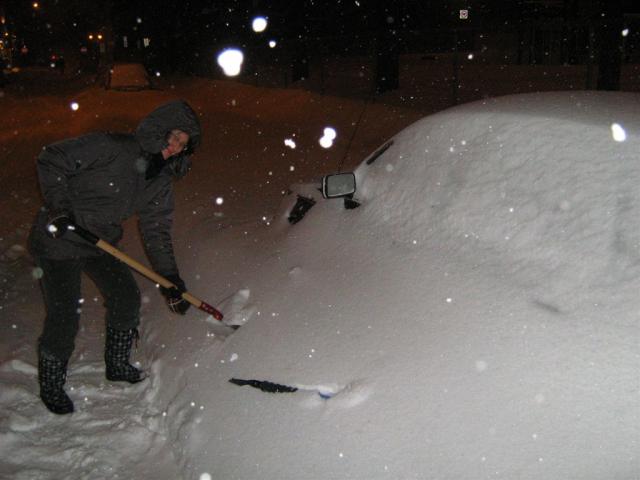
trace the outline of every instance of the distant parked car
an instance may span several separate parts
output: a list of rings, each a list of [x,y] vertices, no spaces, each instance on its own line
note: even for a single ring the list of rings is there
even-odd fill
[[[136,91],[153,88],[149,76],[143,65],[138,63],[116,63],[110,69],[107,76],[105,88],[124,91]]]

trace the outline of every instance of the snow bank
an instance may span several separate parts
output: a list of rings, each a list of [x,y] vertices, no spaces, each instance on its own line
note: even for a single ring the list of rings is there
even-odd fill
[[[71,418],[53,418],[38,401],[35,374],[35,341],[43,313],[36,275],[20,247],[25,233],[0,239],[1,314],[5,331],[0,348],[0,442],[6,450],[0,473],[11,478],[306,479],[520,478],[631,479],[640,476],[640,447],[637,265],[638,253],[638,97],[630,94],[562,93],[507,97],[458,107],[427,118],[400,132],[374,162],[357,168],[359,209],[345,210],[341,200],[323,201],[313,183],[295,190],[318,201],[301,222],[290,226],[285,209],[272,219],[263,198],[276,196],[284,179],[312,178],[324,166],[337,164],[345,151],[321,152],[316,135],[328,124],[336,125],[343,145],[361,112],[365,114],[349,154],[352,158],[374,139],[383,146],[384,130],[409,118],[403,113],[325,98],[317,109],[315,97],[305,95],[310,109],[298,109],[302,93],[289,91],[273,98],[261,90],[230,84],[221,86],[190,79],[185,86],[210,133],[191,175],[177,186],[176,247],[183,277],[195,295],[218,304],[230,322],[244,325],[230,336],[205,314],[192,309],[186,317],[170,316],[153,286],[143,280],[142,341],[136,357],[151,374],[149,381],[132,387],[105,384],[102,358],[102,310],[98,293],[89,281],[84,287],[83,322],[67,385],[78,409]],[[74,116],[76,130],[109,108],[112,127],[135,119],[116,115],[131,98],[90,89]],[[294,393],[270,393],[229,383],[230,378],[265,380],[298,388]],[[159,92],[137,92],[140,105],[159,104]],[[130,238],[122,247],[136,258],[143,258],[139,242]],[[282,141],[294,132],[300,148],[288,152]],[[224,206],[211,206],[217,195],[225,198]],[[282,202],[290,207],[295,194]]]
[[[640,265],[639,190],[636,185],[640,176],[638,118],[639,96],[634,94],[577,92],[511,96],[474,103],[428,117],[402,132],[374,168],[364,165],[358,170],[359,195],[368,206],[368,221],[385,231],[400,243],[422,242],[428,238],[447,244],[449,248],[469,250],[477,257],[489,251],[500,256],[513,272],[515,280],[531,286],[541,275],[547,278],[542,293],[562,311],[574,308],[584,289],[591,286],[618,284],[638,277]]]
[[[218,359],[224,331],[205,315],[191,310],[185,319],[170,315],[155,287],[145,279],[138,279],[143,293],[142,341],[134,359],[152,374],[149,382],[130,388],[105,382],[102,364],[104,311],[99,293],[91,282],[84,282],[82,326],[71,361],[67,388],[77,408],[72,418],[53,418],[38,398],[35,349],[44,314],[38,279],[40,274],[23,248],[30,223],[40,202],[32,160],[44,144],[95,130],[130,131],[143,114],[171,99],[186,98],[200,114],[206,138],[195,159],[193,172],[176,185],[176,209],[174,239],[186,280],[193,292],[209,301],[229,297],[220,304],[228,319],[241,323],[260,314],[249,289],[243,289],[247,270],[242,262],[253,257],[258,237],[252,233],[256,223],[267,223],[277,205],[287,184],[315,177],[337,164],[353,164],[350,154],[358,161],[374,143],[411,122],[420,114],[378,103],[365,106],[362,102],[299,91],[266,89],[199,78],[164,79],[165,89],[123,93],[93,86],[79,92],[65,81],[65,100],[47,90],[46,94],[24,84],[26,97],[11,92],[2,99],[9,112],[0,131],[6,167],[0,183],[0,204],[5,205],[0,231],[0,323],[6,327],[0,343],[0,443],[5,454],[0,461],[1,478],[183,478],[172,449],[185,461],[185,434],[201,415],[221,414],[223,409],[205,396],[197,403],[185,386],[194,373],[203,386],[210,383],[200,358],[237,362],[241,357],[237,354]],[[132,256],[145,262],[135,222],[127,222],[125,238],[120,247]],[[331,153],[318,145],[318,135],[329,122],[339,131],[339,140]],[[292,152],[282,141],[293,134],[299,147]],[[69,108],[70,101],[78,101],[79,110]],[[214,199],[224,197],[224,205],[216,205]]]
[[[364,163],[357,169],[359,209],[345,211],[341,201],[319,201],[297,225],[289,226],[281,217],[264,229],[229,229],[206,238],[193,236],[190,247],[199,254],[182,268],[198,273],[199,287],[227,291],[246,324],[219,348],[211,347],[206,322],[186,333],[174,326],[156,330],[156,341],[167,345],[160,375],[171,380],[158,394],[158,408],[169,411],[166,420],[186,477],[286,479],[407,478],[633,478],[640,473],[639,457],[637,288],[634,281],[637,262],[638,198],[633,187],[640,181],[635,152],[638,145],[637,95],[559,93],[502,98],[455,108],[416,123],[393,138],[393,144],[370,165]],[[298,392],[273,394],[228,383],[230,378],[255,379],[302,387]],[[618,143],[619,133],[614,123],[626,130],[626,140]],[[206,266],[216,265],[215,276]]]

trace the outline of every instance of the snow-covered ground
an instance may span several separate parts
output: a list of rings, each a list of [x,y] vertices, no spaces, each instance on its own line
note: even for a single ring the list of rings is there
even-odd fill
[[[69,417],[54,417],[39,404],[35,371],[35,345],[43,312],[29,260],[21,249],[19,222],[3,237],[0,366],[0,430],[2,449],[0,475],[7,478],[312,479],[375,478],[636,479],[640,477],[640,370],[637,279],[640,272],[639,95],[571,93],[508,97],[462,106],[424,119],[393,137],[393,144],[370,164],[359,163],[418,116],[416,112],[309,94],[301,91],[270,91],[232,84],[191,80],[168,91],[127,93],[85,91],[78,112],[67,112],[63,101],[57,108],[72,121],[51,126],[58,135],[92,126],[96,113],[107,128],[126,129],[161,99],[183,96],[201,113],[206,134],[192,174],[179,184],[176,247],[182,274],[193,293],[221,307],[228,321],[245,324],[228,338],[204,313],[192,310],[184,319],[169,315],[154,287],[143,279],[143,337],[136,357],[152,374],[147,382],[130,388],[103,380],[101,299],[86,281],[83,322],[67,385],[79,411]],[[359,209],[345,210],[341,200],[322,200],[314,186],[319,174],[357,167]],[[303,182],[293,190],[315,197],[317,203],[297,225],[288,224],[285,213],[297,194],[281,197],[287,185]],[[263,380],[299,387],[296,393],[269,393],[228,383],[232,377]],[[328,124],[339,130],[335,149],[323,150],[316,142]],[[132,256],[143,258],[132,222],[123,246]],[[15,208],[30,208],[29,193],[16,182]],[[128,112],[120,95],[135,95],[138,107]],[[294,139],[295,151],[284,145],[284,139]]]
[[[227,82],[177,78],[160,83],[162,90],[134,92],[113,92],[50,75],[45,88],[41,79],[51,71],[24,71],[21,82],[10,85],[0,98],[4,114],[0,120],[0,203],[3,212],[0,227],[0,324],[4,333],[0,342],[0,478],[31,478],[184,478],[166,441],[167,430],[162,411],[155,410],[153,398],[163,389],[160,376],[132,388],[106,383],[102,365],[103,311],[99,294],[90,281],[86,281],[82,326],[70,368],[68,386],[79,412],[71,418],[58,418],[45,411],[38,398],[35,348],[44,313],[40,290],[24,245],[29,225],[40,203],[34,160],[42,146],[62,138],[95,130],[132,131],[140,119],[157,105],[174,98],[186,98],[199,112],[206,134],[191,174],[177,184],[178,200],[174,238],[193,292],[212,303],[229,294],[243,272],[227,261],[236,240],[225,240],[224,233],[263,225],[273,215],[289,185],[319,177],[322,173],[353,166],[381,141],[421,116],[419,112],[312,94],[301,90],[268,90]],[[139,282],[145,293],[143,336],[154,335],[153,329],[177,326],[181,345],[184,332],[197,331],[208,324],[193,311],[184,319],[177,319],[168,313],[152,284],[141,278]],[[187,272],[186,266],[193,252],[189,245],[200,236],[208,246],[195,259],[219,260],[211,268],[219,283],[215,288],[197,272]],[[128,225],[123,248],[136,258],[144,259],[133,220]],[[146,367],[153,368],[157,344],[144,340],[137,355]],[[331,125],[340,132],[334,148],[328,151],[317,145],[325,127]],[[216,327],[202,333],[216,350],[222,341],[212,336]],[[151,316],[161,319],[165,326],[146,324]],[[296,150],[283,144],[286,138],[296,141]],[[78,102],[78,110],[70,108],[73,101]]]

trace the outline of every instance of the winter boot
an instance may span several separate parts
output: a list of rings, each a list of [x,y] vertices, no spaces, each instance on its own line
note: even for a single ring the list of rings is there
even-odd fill
[[[106,337],[105,355],[106,371],[106,378],[111,381],[125,381],[131,383],[137,383],[145,379],[146,375],[143,371],[136,368],[129,363],[129,359],[133,340],[138,339],[139,335],[137,329],[123,330],[117,330],[107,326]]]
[[[44,404],[52,413],[59,414],[68,414],[74,412],[74,407],[71,400],[63,389],[65,383],[66,377],[67,362],[60,360],[54,356],[41,351],[39,354],[38,373],[38,377],[40,386],[40,396]]]

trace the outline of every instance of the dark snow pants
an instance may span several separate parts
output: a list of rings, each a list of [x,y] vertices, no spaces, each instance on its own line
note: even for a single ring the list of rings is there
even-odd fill
[[[140,293],[132,273],[126,265],[110,255],[103,254],[95,257],[60,260],[37,258],[36,262],[42,270],[41,284],[46,308],[46,314],[43,331],[39,341],[40,350],[48,353],[63,361],[67,361],[73,352],[82,307],[81,292],[81,273],[86,273],[94,282],[102,294],[106,311],[106,325],[118,330],[128,330],[137,327],[139,323]]]

